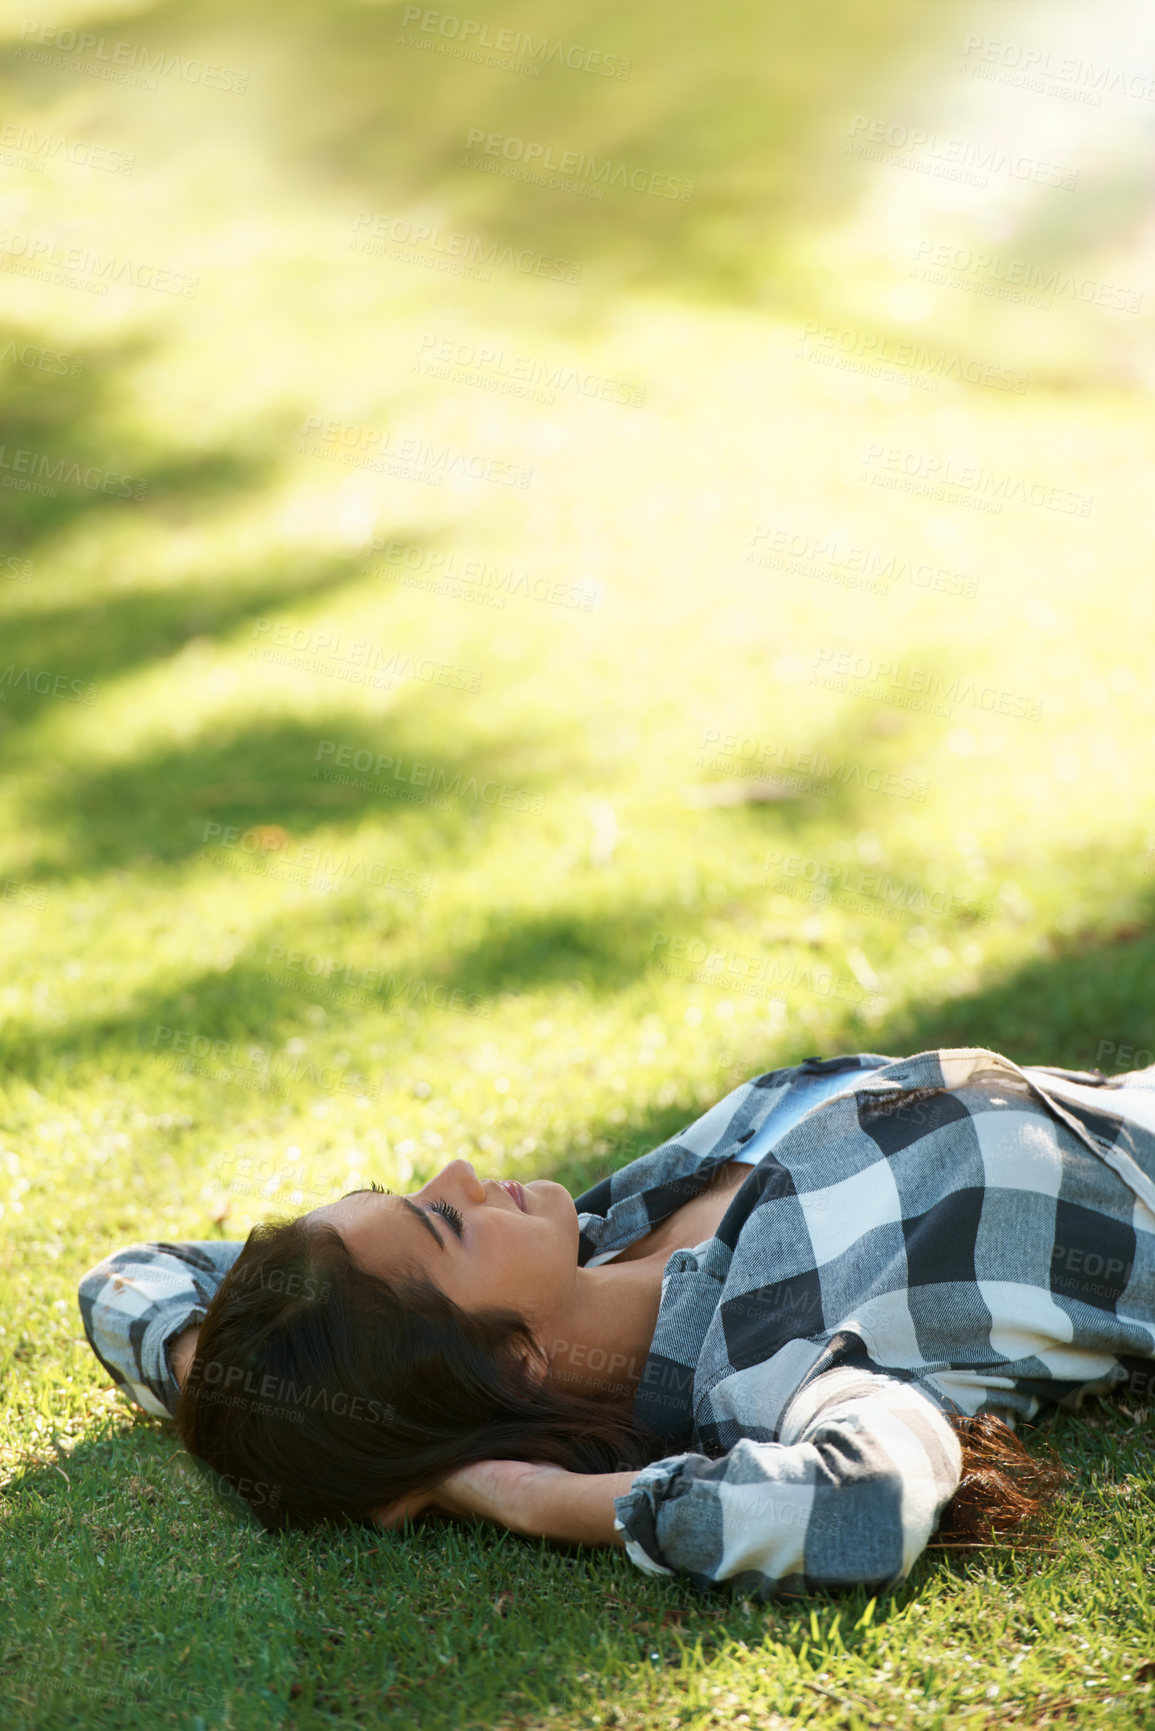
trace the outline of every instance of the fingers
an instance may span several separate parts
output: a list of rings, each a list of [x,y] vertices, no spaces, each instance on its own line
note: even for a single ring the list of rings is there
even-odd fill
[[[371,1512],[371,1520],[383,1530],[394,1531],[402,1527],[407,1520],[415,1520],[429,1506],[431,1499],[430,1495],[418,1493],[391,1504],[381,1506]]]
[[[385,1505],[371,1511],[371,1519],[376,1526],[387,1531],[393,1531],[400,1525],[405,1517],[397,1513],[394,1505]]]
[[[195,1355],[200,1329],[200,1324],[195,1324],[186,1329],[169,1344],[169,1361],[177,1386],[183,1388],[190,1366]]]

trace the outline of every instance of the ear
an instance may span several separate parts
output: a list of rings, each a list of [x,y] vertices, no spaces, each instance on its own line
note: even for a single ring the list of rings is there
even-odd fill
[[[545,1349],[535,1335],[529,1339],[516,1335],[508,1344],[506,1349],[508,1357],[518,1376],[533,1386],[542,1386],[548,1377],[549,1363]]]

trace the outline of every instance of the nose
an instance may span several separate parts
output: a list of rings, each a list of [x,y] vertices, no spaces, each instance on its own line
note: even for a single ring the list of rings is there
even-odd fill
[[[479,1179],[471,1162],[459,1157],[447,1163],[425,1189],[437,1186],[455,1190],[469,1201],[478,1204],[485,1202],[487,1194],[483,1182]]]

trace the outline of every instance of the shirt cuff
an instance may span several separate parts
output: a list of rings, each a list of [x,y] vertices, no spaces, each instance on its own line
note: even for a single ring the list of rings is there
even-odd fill
[[[668,1471],[681,1457],[649,1463],[637,1473],[628,1491],[614,1500],[615,1530],[622,1534],[626,1551],[632,1562],[645,1573],[656,1576],[672,1576],[675,1571],[658,1562],[656,1553],[661,1553],[656,1531],[657,1499],[653,1489],[668,1475]]]
[[[85,1275],[79,1284],[78,1301],[87,1339],[96,1356],[119,1388],[151,1415],[173,1416],[180,1393],[169,1363],[168,1346],[186,1328],[200,1322],[224,1278],[243,1248],[239,1242],[219,1241],[138,1245],[113,1253]]]
[[[614,1529],[623,1535],[625,1550],[631,1561],[644,1572],[653,1576],[672,1576],[674,1572],[653,1560],[639,1543],[629,1537],[622,1520],[615,1518]]]

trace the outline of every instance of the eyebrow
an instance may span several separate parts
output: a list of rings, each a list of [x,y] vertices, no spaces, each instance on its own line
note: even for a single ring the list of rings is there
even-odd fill
[[[442,1235],[434,1225],[428,1213],[420,1209],[407,1198],[401,1197],[401,1201],[403,1206],[420,1221],[423,1226],[429,1232],[441,1250],[446,1248]],[[379,1193],[371,1191],[367,1186],[345,1193],[347,1197],[358,1194]]]
[[[409,1212],[415,1216],[432,1236],[440,1249],[444,1249],[445,1245],[441,1234],[433,1224],[428,1213],[420,1209],[407,1198],[402,1198],[402,1204]]]

